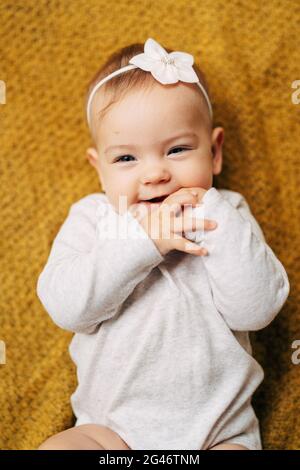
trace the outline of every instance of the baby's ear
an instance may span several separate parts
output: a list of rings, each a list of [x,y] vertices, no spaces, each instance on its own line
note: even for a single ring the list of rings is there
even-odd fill
[[[91,147],[89,148],[88,148],[86,152],[86,156],[90,164],[96,168],[97,168],[99,160],[99,156],[97,151],[95,148]]]
[[[213,166],[213,174],[216,175],[220,174],[222,170],[222,164],[223,156],[222,147],[224,140],[224,129],[221,127],[217,127],[213,129],[212,136],[212,154],[213,158],[212,162]]]

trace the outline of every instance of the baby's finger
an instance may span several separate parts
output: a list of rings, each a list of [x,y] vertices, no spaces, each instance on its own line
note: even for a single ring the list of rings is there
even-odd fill
[[[170,249],[175,249],[189,254],[193,254],[197,256],[205,256],[209,253],[208,252],[205,248],[201,247],[195,243],[192,242],[183,237],[179,236],[176,236],[176,238],[172,239],[172,248]]]
[[[217,222],[213,220],[206,219],[200,218],[181,216],[182,217],[175,218],[174,221],[174,230],[176,233],[185,232],[207,230],[213,230],[217,228]]]
[[[193,192],[190,191],[185,191],[181,193],[175,193],[169,196],[164,200],[162,205],[167,205],[174,210],[176,214],[181,211],[181,207],[185,205],[187,205],[196,206],[198,201],[198,196],[191,193]]]

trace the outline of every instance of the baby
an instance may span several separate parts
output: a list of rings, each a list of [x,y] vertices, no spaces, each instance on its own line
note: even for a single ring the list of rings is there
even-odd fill
[[[87,96],[87,118],[94,144],[87,152],[88,161],[96,169],[104,192],[89,194],[73,204],[53,243],[49,259],[38,279],[37,294],[53,321],[62,328],[75,333],[69,347],[70,355],[77,367],[78,387],[71,397],[72,408],[77,419],[75,426],[48,438],[38,449],[201,450],[262,450],[259,422],[251,404],[252,395],[264,378],[263,370],[252,355],[249,333],[266,327],[280,311],[289,294],[289,281],[283,266],[269,246],[244,197],[237,192],[213,187],[213,176],[221,172],[224,129],[213,125],[212,109],[205,78],[190,54],[166,50],[151,38],[144,45],[134,44],[115,53],[91,82]],[[193,217],[193,209],[201,206],[206,217]],[[202,242],[192,241],[191,233],[202,232]],[[126,237],[120,237],[120,228],[128,228]]]

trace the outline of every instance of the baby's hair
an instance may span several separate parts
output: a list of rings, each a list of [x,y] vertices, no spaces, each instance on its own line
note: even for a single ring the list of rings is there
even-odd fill
[[[100,88],[104,94],[110,98],[108,104],[97,113],[98,120],[103,119],[105,115],[111,106],[123,98],[127,93],[136,88],[141,89],[145,89],[149,88],[155,84],[155,80],[150,72],[146,72],[139,67],[116,76],[104,83]],[[111,54],[105,63],[100,68],[88,84],[86,90],[85,109],[86,109],[89,96],[92,90],[97,83],[111,73],[129,64],[129,60],[136,55],[144,52],[144,44],[140,43],[135,43],[118,50]],[[211,101],[208,85],[203,71],[194,62],[193,68],[198,77],[200,82],[204,87]],[[204,97],[199,87],[194,84],[201,97],[208,114],[208,108]],[[91,120],[91,133],[95,143],[95,137],[93,131],[93,120]],[[168,48],[163,48],[169,53],[175,51]]]

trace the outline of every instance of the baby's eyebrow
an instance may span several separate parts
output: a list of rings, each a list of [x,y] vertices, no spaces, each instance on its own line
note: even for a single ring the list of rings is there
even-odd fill
[[[174,140],[185,137],[197,137],[197,134],[194,132],[186,132],[170,138],[169,138],[164,141],[160,141],[159,144],[166,144]],[[119,144],[121,145],[116,145],[107,147],[104,152],[106,154],[110,151],[112,150],[130,148],[137,148],[140,146],[133,144]]]

